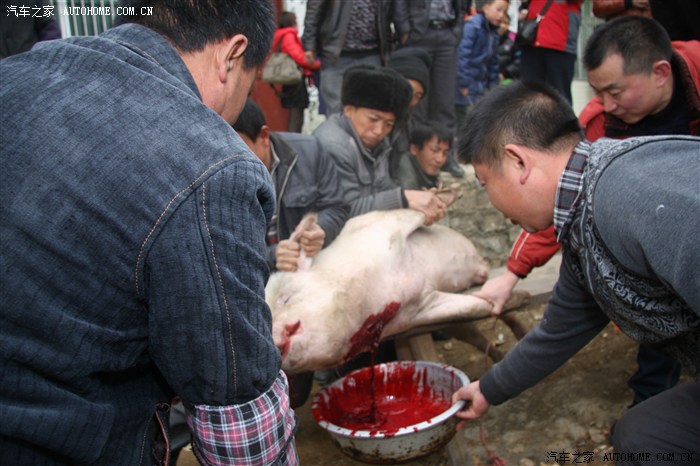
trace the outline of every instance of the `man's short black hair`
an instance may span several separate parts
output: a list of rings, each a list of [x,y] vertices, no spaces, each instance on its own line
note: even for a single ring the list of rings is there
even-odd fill
[[[458,156],[465,163],[482,164],[499,171],[504,155],[504,149],[507,144],[516,144],[547,153],[554,153],[581,140],[583,136],[577,117],[567,100],[553,88],[542,83],[517,80],[509,84],[498,86],[490,90],[474,105],[470,106],[458,134]]]
[[[118,24],[137,23],[156,31],[166,37],[180,52],[194,52],[202,50],[206,45],[224,40],[238,34],[246,36],[249,42],[244,54],[244,65],[248,68],[256,67],[263,64],[269,51],[275,27],[274,8],[269,0],[120,0],[120,7],[125,7],[123,11],[134,11],[134,15],[119,15]],[[151,7],[149,15],[141,15],[141,7]]]
[[[652,19],[639,16],[623,16],[609,21],[596,28],[586,44],[583,59],[584,66],[588,71],[597,69],[609,55],[618,54],[622,56],[624,64],[623,70],[625,74],[646,74],[651,72],[653,64],[661,60],[671,61],[673,51],[671,41],[665,29],[657,22]]]
[[[247,99],[243,109],[240,114],[236,122],[232,125],[235,131],[246,136],[252,141],[256,141],[260,133],[263,126],[267,124],[264,114],[258,105],[252,99]]]
[[[437,137],[439,142],[447,142],[450,148],[452,145],[453,133],[443,124],[436,122],[432,122],[425,125],[419,124],[414,126],[411,130],[410,137],[410,144],[416,145],[418,148],[422,149],[424,145],[434,137]]]

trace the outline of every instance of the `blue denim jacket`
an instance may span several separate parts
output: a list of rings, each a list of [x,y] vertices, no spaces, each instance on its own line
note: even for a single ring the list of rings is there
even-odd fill
[[[95,38],[84,37],[43,43],[30,52],[0,61],[1,202],[0,209],[0,359],[0,464],[152,464],[162,455],[160,421],[174,392],[191,404],[227,405],[249,401],[269,389],[280,370],[280,356],[271,339],[271,315],[263,299],[267,273],[264,234],[274,206],[274,192],[268,172],[225,121],[203,104],[193,79],[176,52],[163,37],[139,25],[123,25]]]

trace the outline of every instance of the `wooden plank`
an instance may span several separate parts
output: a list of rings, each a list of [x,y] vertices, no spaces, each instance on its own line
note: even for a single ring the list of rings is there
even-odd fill
[[[428,361],[439,362],[438,354],[435,347],[432,337],[430,333],[424,333],[409,338],[409,343],[414,360],[424,360]]]
[[[414,360],[413,355],[410,347],[409,338],[405,337],[400,338],[396,338],[394,341],[396,353],[399,360]]]

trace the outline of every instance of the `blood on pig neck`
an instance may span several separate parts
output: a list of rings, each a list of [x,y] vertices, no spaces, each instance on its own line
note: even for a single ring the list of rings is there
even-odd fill
[[[396,315],[400,307],[400,303],[391,301],[382,312],[369,316],[365,321],[362,326],[350,339],[350,349],[344,363],[361,353],[369,351],[375,353],[380,343],[381,335],[385,327]]]
[[[396,302],[389,302],[381,313],[372,315],[366,319],[362,326],[350,339],[350,350],[347,358],[348,360],[356,355],[369,350],[371,355],[370,364],[370,405],[368,408],[365,403],[356,405],[357,408],[348,413],[349,421],[358,422],[373,429],[381,427],[386,421],[383,415],[377,410],[375,398],[374,369],[376,354],[384,328],[396,315],[400,307],[400,303]]]

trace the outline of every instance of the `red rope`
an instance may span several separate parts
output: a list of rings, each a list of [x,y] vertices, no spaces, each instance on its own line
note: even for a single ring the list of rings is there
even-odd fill
[[[491,464],[494,466],[507,466],[505,459],[499,456],[492,450],[487,445],[484,433],[483,419],[479,419],[480,427],[480,440],[482,445],[487,452],[491,460]]]
[[[481,418],[479,419],[480,431],[480,440],[482,445],[487,452],[491,460],[491,464],[494,466],[507,466],[505,459],[499,456],[492,450],[488,447],[485,436],[484,431],[483,419]],[[491,341],[493,340],[489,340],[489,343],[486,348],[485,353],[485,370],[489,369],[488,368],[488,364],[489,352],[492,344]],[[495,329],[498,319],[494,319],[494,322],[492,328],[492,334]]]

